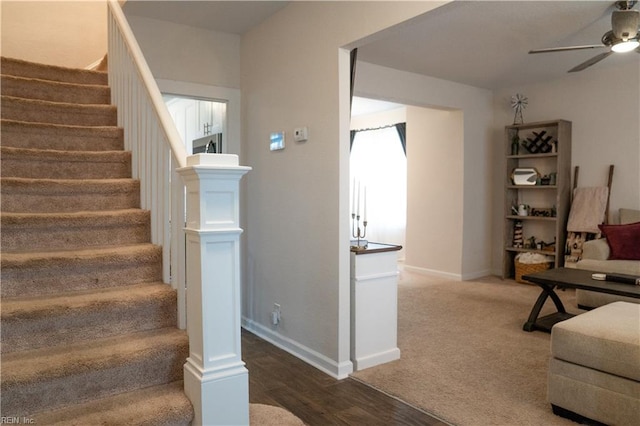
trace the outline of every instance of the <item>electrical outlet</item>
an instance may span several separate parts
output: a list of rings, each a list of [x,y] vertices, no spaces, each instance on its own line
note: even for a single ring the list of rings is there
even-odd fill
[[[272,312],[271,313],[271,320],[273,325],[277,325],[280,323],[281,319],[281,308],[280,304],[276,303],[274,303],[274,308]]]

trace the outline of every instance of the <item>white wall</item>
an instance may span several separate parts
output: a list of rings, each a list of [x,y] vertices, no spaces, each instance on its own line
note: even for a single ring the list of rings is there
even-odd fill
[[[578,186],[606,186],[609,165],[613,164],[615,168],[612,185],[610,210],[615,224],[618,219],[617,210],[622,207],[640,209],[640,131],[639,127],[640,107],[640,65],[636,63],[613,66],[602,63],[578,73],[568,74],[565,78],[540,84],[497,91],[495,98],[495,110],[494,185],[498,189],[503,182],[504,159],[502,149],[504,125],[513,123],[513,111],[510,107],[510,97],[516,93],[521,93],[528,97],[528,105],[523,114],[525,122],[565,119],[572,122],[572,166],[580,166]],[[495,215],[493,238],[494,270],[499,271],[501,263],[501,228],[500,215]],[[495,191],[494,212],[501,212],[503,191]]]
[[[464,142],[460,154],[462,187],[457,179],[442,181],[442,199],[432,200],[433,206],[456,204],[446,197],[448,193],[452,197],[462,196],[461,217],[457,227],[457,235],[452,235],[449,245],[451,259],[460,259],[454,262],[430,264],[431,259],[421,259],[416,268],[426,269],[430,272],[465,279],[487,275],[491,272],[492,220],[492,186],[493,120],[493,95],[491,91],[421,75],[400,71],[359,61],[357,69],[356,95],[411,105],[461,111],[463,119],[462,135]],[[430,240],[421,244],[432,244],[428,252],[436,252],[442,242],[431,239],[428,228],[412,236]],[[407,265],[411,267],[410,245],[407,241]],[[419,217],[418,213],[414,212],[412,217]]]
[[[143,52],[146,60],[155,78],[162,79],[196,83],[231,88],[240,88],[240,35],[217,32],[144,17],[127,14],[126,3],[123,8],[130,25]]]
[[[246,159],[253,170],[246,178],[247,221],[245,228],[248,265],[245,271],[245,326],[313,363],[333,375],[343,378],[352,368],[349,359],[349,261],[348,240],[340,237],[349,231],[349,189],[348,172],[349,126],[349,54],[339,48],[437,6],[435,2],[293,2],[244,36],[242,42],[242,76],[244,136]],[[287,131],[287,148],[273,153],[268,150],[269,133],[275,131]],[[291,138],[293,129],[299,126],[309,126],[309,141],[299,144],[294,143]],[[276,329],[269,325],[269,313],[277,301],[282,307],[282,322]]]
[[[107,52],[107,8],[106,1],[10,1],[3,0],[0,4],[1,12],[1,52],[3,56],[55,65],[78,68],[84,68],[100,60]]]

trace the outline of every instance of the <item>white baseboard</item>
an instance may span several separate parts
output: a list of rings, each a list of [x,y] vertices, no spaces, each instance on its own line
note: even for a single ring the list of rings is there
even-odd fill
[[[242,321],[243,328],[283,350],[302,360],[316,368],[337,379],[343,379],[349,376],[353,371],[353,365],[351,361],[339,363],[307,347],[260,324],[243,316]]]
[[[106,59],[106,54],[105,56],[86,66],[84,69],[89,70],[95,70],[99,67],[104,63]]]
[[[460,274],[455,274],[431,269],[412,266],[408,265],[404,265],[404,270],[424,275],[439,277],[454,280],[460,280],[462,279]]]
[[[396,360],[400,358],[400,350],[397,348],[393,348],[393,349],[383,352],[355,359],[354,364],[354,369],[357,371],[361,370]]]
[[[412,266],[408,265],[404,265],[404,270],[424,275],[439,277],[454,280],[471,280],[483,277],[490,275],[493,275],[490,269],[462,274],[445,272],[431,269]]]

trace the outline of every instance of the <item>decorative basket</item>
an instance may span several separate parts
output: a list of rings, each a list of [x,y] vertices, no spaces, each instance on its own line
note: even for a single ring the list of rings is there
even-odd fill
[[[546,270],[551,268],[553,262],[529,263],[521,263],[516,259],[514,260],[515,268],[515,280],[520,283],[533,284],[530,282],[522,279],[522,276],[525,275]]]

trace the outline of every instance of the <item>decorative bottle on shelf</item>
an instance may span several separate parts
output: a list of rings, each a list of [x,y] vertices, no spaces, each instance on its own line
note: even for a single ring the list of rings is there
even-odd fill
[[[511,155],[517,155],[519,154],[519,150],[520,140],[518,133],[516,132],[512,138],[511,143]]]

